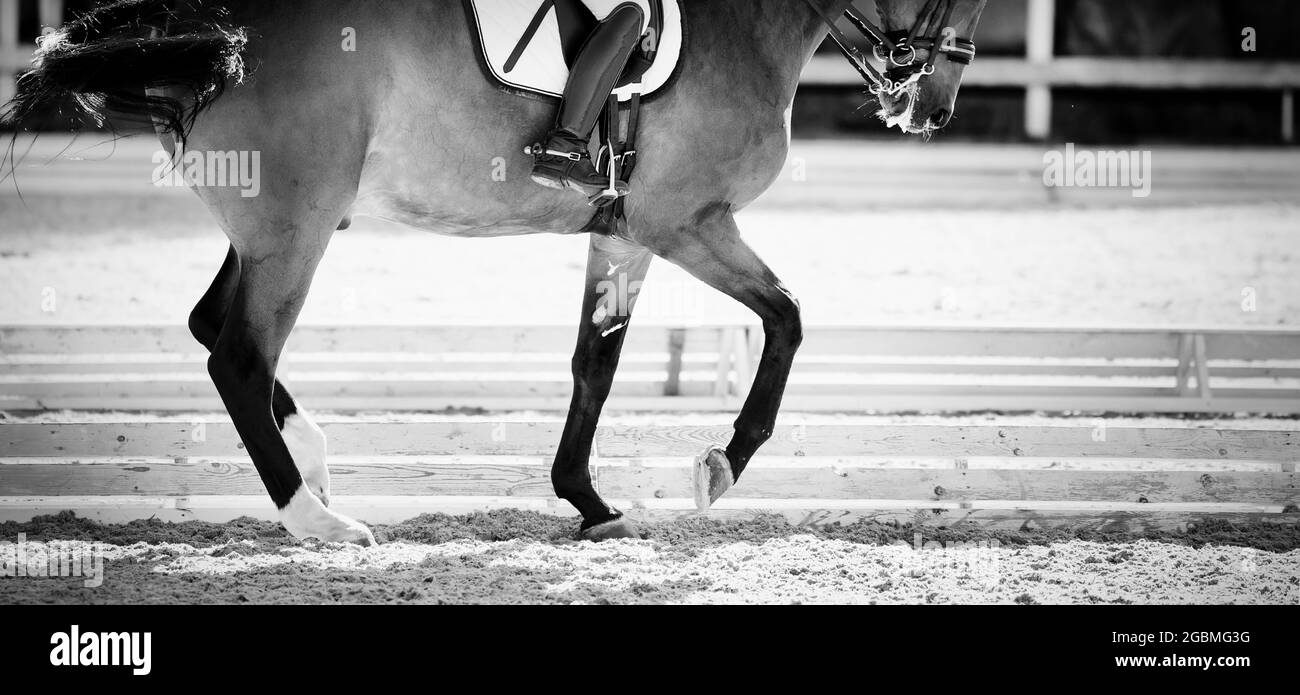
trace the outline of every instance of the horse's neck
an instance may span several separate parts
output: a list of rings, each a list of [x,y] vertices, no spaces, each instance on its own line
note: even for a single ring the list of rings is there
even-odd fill
[[[800,22],[805,37],[803,58],[805,64],[810,60],[813,54],[828,35],[828,27],[825,22],[826,17],[839,18],[849,6],[853,0],[781,0],[780,4],[789,8],[794,14],[794,21]]]
[[[780,76],[792,79],[791,95],[800,75],[829,33],[825,17],[837,18],[841,16],[852,0],[763,0],[760,4],[750,0],[743,0],[743,11],[761,24],[755,30],[760,34],[769,33],[768,40],[762,42],[777,54],[771,58],[776,65],[788,64],[792,74]],[[791,57],[792,33],[799,37],[798,53],[794,63],[786,63]]]

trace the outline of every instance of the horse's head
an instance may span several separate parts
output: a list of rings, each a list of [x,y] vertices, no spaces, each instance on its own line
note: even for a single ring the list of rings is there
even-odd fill
[[[885,61],[886,75],[893,83],[905,85],[893,91],[881,90],[878,96],[882,107],[876,114],[891,127],[896,126],[908,133],[927,133],[946,126],[955,111],[955,104],[965,66],[973,55],[974,32],[987,0],[875,0],[882,26],[894,45],[877,47],[877,56]]]

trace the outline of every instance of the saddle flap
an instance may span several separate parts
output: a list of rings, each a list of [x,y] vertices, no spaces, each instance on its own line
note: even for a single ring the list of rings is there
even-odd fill
[[[554,97],[561,96],[568,78],[568,67],[599,17],[627,1],[634,1],[642,5],[647,17],[651,16],[651,1],[645,0],[464,0],[481,65],[490,80],[508,89]],[[649,94],[663,87],[674,73],[682,47],[682,19],[678,0],[663,0],[663,27],[654,61],[641,75],[642,94]]]

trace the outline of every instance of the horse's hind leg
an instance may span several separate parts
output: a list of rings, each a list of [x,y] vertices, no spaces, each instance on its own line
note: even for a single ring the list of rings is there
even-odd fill
[[[320,499],[323,504],[329,505],[330,482],[326,459],[326,438],[324,433],[298,405],[277,378],[273,383],[272,413],[293,459],[308,489]],[[233,245],[210,287],[189,315],[189,327],[194,337],[209,351],[213,349],[225,321],[239,281],[239,259]]]
[[[281,222],[255,223],[247,233],[230,234],[236,249],[234,260],[237,278],[225,320],[209,357],[209,372],[286,528],[296,537],[374,544],[374,537],[364,525],[329,510],[305,484],[273,411],[276,366],[283,347],[306,298],[314,274],[334,227],[289,222],[289,228],[271,228],[271,224],[283,224],[283,217],[268,214],[267,219]]]
[[[645,240],[658,253],[716,289],[739,301],[762,318],[765,340],[761,358],[751,390],[734,425],[734,435],[726,448],[712,447],[700,456],[695,466],[695,494],[697,507],[706,509],[732,486],[760,446],[771,436],[794,357],[802,338],[802,326],[798,302],[753,250],[742,240],[730,211],[719,209],[696,217],[698,226],[682,228],[673,233]]]
[[[618,537],[637,537],[637,529],[620,512],[607,504],[594,489],[588,466],[592,443],[601,410],[610,391],[635,298],[634,292],[644,278],[652,257],[649,251],[637,245],[592,233],[587,264],[584,299],[578,339],[572,361],[574,391],[562,437],[552,469],[552,482],[557,495],[573,504],[583,516],[581,530],[584,537],[593,540]]]

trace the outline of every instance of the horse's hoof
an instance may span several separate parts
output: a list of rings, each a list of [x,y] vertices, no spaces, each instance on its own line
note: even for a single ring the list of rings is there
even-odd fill
[[[601,523],[583,530],[580,535],[584,540],[597,541],[624,538],[639,539],[643,538],[636,525],[625,517],[621,517],[616,519]]]
[[[364,547],[373,547],[379,545],[370,529],[358,522],[355,528],[351,534],[352,538],[346,538],[347,542],[352,542]]]
[[[340,542],[355,543],[365,547],[377,545],[376,539],[368,527],[358,521],[334,512],[326,508],[321,501],[304,486],[299,488],[288,504],[280,510],[281,521],[290,534],[299,539],[316,538],[326,542]]]
[[[697,509],[702,512],[707,510],[735,483],[730,462],[725,453],[725,449],[719,446],[713,446],[696,458],[693,470],[694,496]]]

